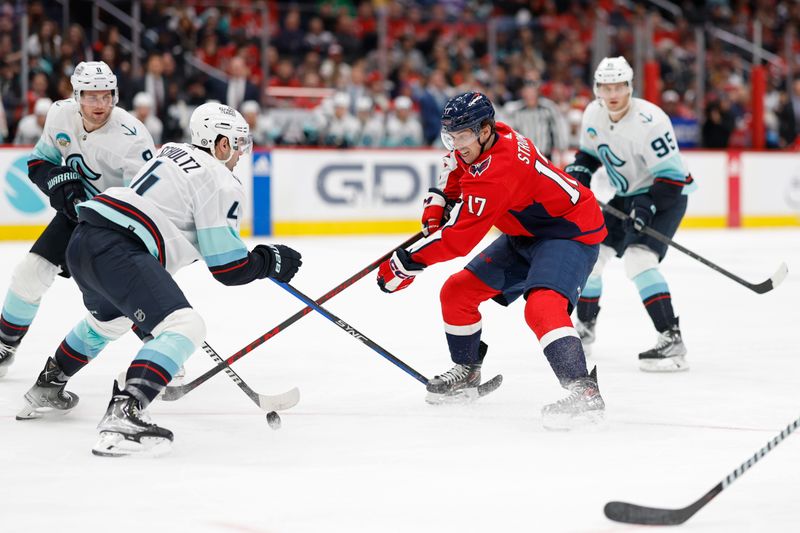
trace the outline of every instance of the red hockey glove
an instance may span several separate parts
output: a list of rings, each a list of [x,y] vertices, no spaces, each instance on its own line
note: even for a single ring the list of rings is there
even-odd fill
[[[423,202],[422,225],[422,233],[426,237],[439,230],[442,225],[449,219],[449,215],[452,205],[443,192],[436,188],[430,188],[426,197]]]
[[[422,272],[425,266],[410,259],[410,255],[405,249],[399,248],[393,254],[391,258],[385,261],[380,265],[377,278],[378,285],[383,292],[390,293],[404,289],[412,283],[416,275]]]

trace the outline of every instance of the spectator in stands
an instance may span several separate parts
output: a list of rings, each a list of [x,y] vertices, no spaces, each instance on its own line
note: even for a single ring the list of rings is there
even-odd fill
[[[402,95],[394,99],[394,112],[387,117],[386,130],[383,144],[388,147],[421,147],[424,141],[423,135],[422,126],[418,118],[413,114],[412,105],[412,100],[407,96]]]
[[[45,97],[37,100],[34,106],[33,113],[22,118],[17,126],[16,134],[14,140],[14,144],[19,145],[35,145],[39,140],[42,134],[45,121],[48,112],[52,104],[51,100]]]
[[[240,111],[250,127],[250,133],[253,138],[254,145],[259,146],[268,146],[272,145],[272,141],[270,134],[269,126],[265,116],[262,115],[260,105],[255,100],[247,100],[241,104]]]
[[[356,116],[359,126],[354,145],[358,147],[368,147],[372,148],[381,146],[383,142],[384,132],[384,119],[383,114],[374,112],[374,108],[372,100],[367,96],[361,96],[356,103]]]
[[[8,123],[6,115],[5,108],[3,104],[2,98],[0,98],[0,143],[4,143],[9,133]]]
[[[141,92],[136,94],[133,100],[133,106],[132,113],[137,119],[143,123],[148,131],[151,135],[155,144],[158,145],[162,143],[163,123],[154,113],[154,103],[149,93]]]
[[[166,110],[172,102],[168,102],[168,95],[166,82],[163,76],[164,68],[163,60],[161,54],[156,53],[152,53],[147,58],[145,75],[134,83],[134,93],[145,92],[151,97],[155,114],[162,122],[166,115]]]
[[[333,36],[329,31],[325,30],[322,18],[316,16],[311,18],[308,29],[303,40],[303,46],[306,51],[313,51],[321,54],[328,50],[329,46],[334,42]]]
[[[706,108],[706,120],[702,129],[703,146],[707,148],[728,148],[730,138],[735,126],[734,118],[730,110],[730,102],[726,99],[710,101]]]
[[[304,39],[305,35],[301,27],[301,16],[298,8],[294,7],[287,12],[282,25],[280,32],[273,41],[281,56],[297,62],[302,56],[305,49]]]
[[[440,136],[441,124],[441,113],[446,103],[453,94],[452,88],[448,85],[444,71],[437,68],[432,71],[429,75],[427,84],[424,89],[418,92],[417,100],[420,108],[420,118],[423,130],[423,137],[425,145],[431,145],[437,142]]]
[[[353,146],[360,128],[358,120],[350,113],[350,97],[345,93],[338,92],[334,95],[332,103],[333,105],[333,113],[329,117],[320,136],[321,144],[325,146],[340,147],[340,148]]]
[[[211,98],[216,99],[237,110],[243,102],[249,100],[259,100],[259,88],[248,80],[248,70],[246,62],[241,56],[234,56],[229,63],[229,77],[226,82],[214,79],[209,81],[209,86],[208,91]]]
[[[537,147],[548,159],[552,159],[554,155],[560,154],[568,149],[568,128],[565,118],[558,108],[555,103],[539,94],[540,83],[537,79],[538,75],[531,74],[520,91],[521,100],[507,104],[503,113],[511,127],[534,142]]]

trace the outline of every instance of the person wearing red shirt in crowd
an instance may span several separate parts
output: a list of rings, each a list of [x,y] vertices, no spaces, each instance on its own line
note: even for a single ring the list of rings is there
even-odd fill
[[[560,430],[601,420],[605,406],[597,385],[596,371],[588,372],[581,342],[569,316],[598,256],[599,244],[607,234],[602,214],[592,192],[552,164],[531,141],[501,122],[495,122],[492,102],[481,93],[467,92],[449,100],[442,114],[442,140],[451,152],[444,158],[444,167],[437,188],[431,188],[424,204],[423,230],[427,237],[407,249],[397,249],[390,259],[379,265],[378,284],[385,293],[407,288],[426,266],[467,255],[494,226],[503,234],[443,284],[440,296],[446,336],[454,368],[429,381],[427,401],[437,403],[475,397],[474,390],[480,383],[480,373],[485,347],[481,341],[482,321],[478,306],[489,298],[506,306],[522,295],[525,299],[525,319],[538,338],[545,355],[561,385],[572,393],[566,398],[542,408],[544,427]]]

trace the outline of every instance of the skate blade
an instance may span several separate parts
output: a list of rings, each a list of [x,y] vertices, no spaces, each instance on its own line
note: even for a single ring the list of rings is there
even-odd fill
[[[7,373],[11,365],[13,364],[15,355],[14,357],[12,354],[12,356],[3,361],[3,362],[0,366],[0,378],[4,377]]]
[[[686,361],[684,356],[681,355],[659,359],[640,359],[639,362],[640,370],[647,372],[659,372],[664,373],[677,372],[689,370],[690,366]]]
[[[425,399],[428,404],[436,405],[447,404],[465,404],[473,402],[480,397],[477,386],[463,389],[450,393],[436,393],[428,392]]]
[[[598,428],[605,424],[605,411],[594,411],[575,416],[567,415],[549,415],[543,417],[542,422],[544,429],[551,431],[567,431],[593,429]]]
[[[172,441],[161,437],[141,437],[139,441],[128,439],[122,433],[104,431],[100,433],[100,438],[92,449],[92,453],[97,456],[106,457],[157,457],[167,454],[171,449]]]
[[[58,409],[51,406],[38,406],[33,404],[25,395],[26,405],[16,414],[16,420],[27,420],[45,418],[58,418],[65,415],[71,411],[73,407],[69,409]]]

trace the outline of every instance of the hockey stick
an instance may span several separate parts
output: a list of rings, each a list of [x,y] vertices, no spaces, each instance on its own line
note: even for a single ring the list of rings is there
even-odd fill
[[[294,287],[289,284],[271,279],[278,285],[305,303],[306,305],[319,313],[355,338],[363,343],[423,384],[427,385],[428,379],[417,371],[401,360],[345,322]]]
[[[604,508],[605,515],[610,519],[619,522],[649,525],[678,525],[685,522],[737,479],[800,426],[800,418],[788,425],[788,426],[751,457],[700,498],[689,506],[679,509],[666,509],[641,506],[624,502],[613,501],[606,504]]]
[[[287,283],[283,283],[273,279],[274,282],[308,305],[349,334],[369,347],[426,386],[429,381],[426,377],[415,370],[407,364],[370,339],[353,327],[317,303],[297,289]],[[498,375],[493,378],[477,386],[476,395],[481,397],[497,389],[502,382],[502,375]],[[485,355],[486,345],[481,343],[482,356]]]
[[[266,412],[286,410],[292,408],[299,402],[300,396],[299,389],[295,387],[281,394],[275,395],[264,395],[256,392],[244,382],[242,378],[229,366],[225,364],[224,371],[249,398],[258,406]],[[212,347],[205,341],[202,346],[203,350],[218,364],[225,362]]]
[[[782,263],[771,277],[764,281],[759,283],[751,283],[734,274],[705,258],[677,243],[665,235],[645,225],[641,232],[665,244],[675,248],[696,260],[740,284],[759,294],[763,294],[772,290],[783,282],[788,272],[788,268],[786,264]],[[630,219],[630,216],[612,206],[598,201],[602,209],[623,221]]]
[[[189,383],[165,388],[162,400],[169,401],[174,401],[184,396],[218,373],[229,367],[233,363],[285,329],[303,317],[312,312],[312,307],[305,307],[266,333]],[[368,265],[329,291],[317,300],[316,304],[323,304],[370,273],[393,254],[396,248],[393,249]],[[405,241],[399,247],[405,248],[413,244],[423,237],[423,233],[419,232]]]

